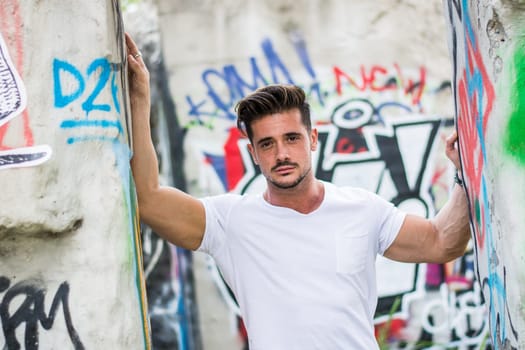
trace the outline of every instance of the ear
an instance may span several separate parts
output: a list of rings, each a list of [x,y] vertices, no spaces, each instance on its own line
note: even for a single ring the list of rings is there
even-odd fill
[[[311,151],[315,151],[317,149],[318,141],[318,130],[315,128],[311,130],[310,137],[311,147],[310,145]]]
[[[253,160],[256,165],[259,165],[255,152],[255,151],[251,143],[248,143],[247,146],[247,148]]]

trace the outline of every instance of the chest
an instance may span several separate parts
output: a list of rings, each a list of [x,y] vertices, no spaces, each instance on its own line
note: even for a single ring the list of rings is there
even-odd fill
[[[375,257],[374,236],[369,225],[358,216],[354,218],[346,213],[329,212],[322,215],[295,215],[269,216],[253,215],[240,220],[229,230],[228,247],[234,268],[239,275],[258,276],[256,281],[264,281],[275,284],[287,284],[291,281],[309,287],[317,279],[335,278],[339,279],[364,271],[367,265],[373,264]],[[251,283],[255,282],[250,277]]]

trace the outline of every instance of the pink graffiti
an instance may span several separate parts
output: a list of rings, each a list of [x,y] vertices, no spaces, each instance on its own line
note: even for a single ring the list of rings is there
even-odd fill
[[[4,37],[13,61],[20,76],[23,76],[23,59],[24,55],[23,44],[23,25],[20,10],[19,0],[3,0],[0,9],[0,32]],[[29,124],[29,114],[27,109],[22,112],[23,134],[23,147],[32,146],[34,143],[32,131]],[[4,138],[13,120],[0,127],[0,150],[7,150],[13,148],[4,144]]]

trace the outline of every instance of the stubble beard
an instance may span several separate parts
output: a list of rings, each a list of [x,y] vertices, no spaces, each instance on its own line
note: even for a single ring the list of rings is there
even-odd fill
[[[297,178],[294,182],[290,183],[285,183],[279,182],[272,180],[269,176],[267,179],[272,185],[280,189],[291,189],[297,187],[306,177],[311,171],[311,167],[309,167],[306,171]]]

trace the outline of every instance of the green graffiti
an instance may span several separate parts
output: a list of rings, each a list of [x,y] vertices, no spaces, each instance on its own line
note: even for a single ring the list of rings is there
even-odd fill
[[[504,150],[521,165],[525,167],[525,51],[520,48],[516,50],[513,60],[513,67],[512,76],[509,77],[509,82],[515,81],[511,86],[509,102],[511,107],[510,117],[504,139]]]

